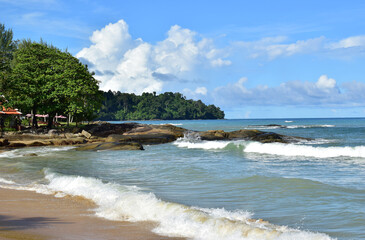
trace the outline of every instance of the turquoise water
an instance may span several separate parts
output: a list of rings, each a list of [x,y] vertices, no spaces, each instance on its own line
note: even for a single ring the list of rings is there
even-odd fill
[[[78,195],[91,199],[99,206],[95,211],[96,216],[114,220],[143,221],[147,220],[156,222],[155,232],[169,236],[183,236],[193,239],[365,239],[365,119],[266,119],[264,120],[205,120],[183,121],[145,121],[141,123],[162,124],[168,123],[193,130],[203,130],[220,129],[227,131],[242,129],[257,129],[288,135],[313,138],[313,141],[305,141],[295,144],[284,144],[276,143],[264,144],[246,141],[218,141],[208,142],[187,136],[169,144],[145,146],[145,151],[116,151],[82,152],[74,151],[72,147],[54,148],[47,147],[21,149],[0,153],[0,186],[5,187],[31,190],[47,194],[57,192],[57,196]],[[37,152],[38,157],[24,157],[25,153]],[[269,124],[278,124],[286,127],[266,126]]]

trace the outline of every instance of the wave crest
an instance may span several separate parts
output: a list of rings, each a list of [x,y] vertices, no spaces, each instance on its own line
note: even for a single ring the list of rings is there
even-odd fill
[[[152,193],[147,193],[143,192],[137,187],[131,187],[110,183],[104,183],[99,179],[76,176],[64,176],[46,171],[46,177],[49,181],[48,188],[56,192],[61,192],[72,195],[85,197],[95,202],[99,206],[95,210],[97,215],[104,218],[112,220],[145,221],[153,221],[159,224],[153,231],[159,234],[164,235],[178,237],[185,237],[193,239],[209,239],[213,240],[224,239],[230,240],[259,239],[331,239],[327,235],[323,234],[307,232],[289,228],[285,226],[278,226],[265,221],[251,219],[252,214],[245,211],[228,211],[224,209],[212,209],[191,207],[176,203],[168,202],[159,199]]]

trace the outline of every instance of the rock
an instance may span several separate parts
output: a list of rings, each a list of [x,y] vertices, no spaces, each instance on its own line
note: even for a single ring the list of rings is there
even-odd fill
[[[79,134],[67,133],[66,134],[65,132],[64,137],[68,139],[72,138],[79,137]]]
[[[127,132],[123,134],[124,137],[114,137],[120,141],[135,141],[144,144],[157,144],[166,143],[174,141],[178,138],[183,137],[185,132],[187,131],[186,129],[174,126],[169,124],[163,125],[156,125],[140,126]],[[107,141],[109,141],[107,137]]]
[[[108,142],[106,143],[96,143],[86,144],[77,148],[76,150],[79,151],[89,151],[108,150],[144,150],[142,145],[140,143],[134,142],[122,142],[124,143],[118,142]]]
[[[105,142],[138,142],[138,143],[151,145],[171,142],[176,140],[176,138],[173,134],[159,133],[155,133],[157,132],[153,133],[144,134],[130,135],[123,135],[113,134],[108,136],[105,140]]]
[[[0,139],[0,148],[1,146],[5,146],[9,145],[9,140],[7,139]]]
[[[256,130],[236,130],[238,131],[233,131],[228,133],[228,138],[233,140],[234,139],[246,139],[248,140],[263,133],[262,131]]]
[[[30,157],[35,156],[39,156],[37,154],[33,153],[30,153],[22,155],[24,156],[28,157],[26,156]]]
[[[200,136],[201,140],[227,140],[228,138],[228,134],[222,130],[208,130],[210,131],[200,132]]]
[[[257,141],[264,143],[270,143],[275,142],[288,143],[287,141],[283,139],[281,135],[275,133],[270,132],[264,133],[263,133],[256,136],[250,140]]]
[[[21,142],[10,142],[9,146],[8,144],[7,147],[11,148],[15,148],[26,147],[27,145],[25,143]]]
[[[80,137],[76,137],[78,138],[62,139],[50,139],[51,145],[59,146],[62,145],[72,145],[83,144],[87,142],[84,138]]]
[[[48,145],[46,143],[37,141],[33,141],[35,142],[32,142],[26,145],[29,146],[43,146]]]
[[[56,129],[52,129],[48,131],[48,135],[53,136],[58,135],[58,131]]]
[[[91,124],[84,127],[84,130],[88,132],[94,136],[101,137],[106,137],[112,134],[122,134],[133,129],[143,125],[136,123],[129,123],[117,124],[103,123],[101,124]]]
[[[84,130],[82,130],[81,134],[85,137],[89,139],[89,137],[90,139],[92,135],[88,132]]]
[[[241,130],[229,132],[225,132],[221,130],[210,130],[212,131],[199,132],[199,133],[201,140],[245,140],[258,141],[264,143],[275,142],[279,142],[286,143],[289,142],[285,139],[284,139],[282,135],[276,133],[270,132],[264,132],[257,130]]]

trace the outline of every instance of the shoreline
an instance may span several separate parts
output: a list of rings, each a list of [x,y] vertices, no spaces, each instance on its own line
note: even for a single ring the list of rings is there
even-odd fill
[[[0,187],[0,239],[14,239],[33,240],[37,239],[41,240],[58,239],[86,239],[90,240],[102,239],[143,240],[147,239],[156,240],[160,239],[167,240],[181,240],[186,238],[173,238],[157,235],[151,231],[155,223],[144,222],[111,221],[95,216],[91,210],[97,206],[91,201],[80,197],[67,196],[62,198],[57,198],[52,195],[46,195],[37,193],[30,191],[9,189]]]

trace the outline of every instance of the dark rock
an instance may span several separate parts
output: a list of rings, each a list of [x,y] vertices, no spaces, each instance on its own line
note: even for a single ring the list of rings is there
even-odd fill
[[[117,124],[103,123],[101,124],[91,124],[84,127],[84,130],[90,133],[91,135],[99,137],[106,137],[112,134],[122,134],[133,129],[143,125],[136,123],[129,123]]]
[[[228,133],[227,133],[222,130],[208,130],[210,131],[200,132],[200,136],[201,140],[228,140]]]
[[[76,150],[79,151],[89,151],[108,150],[144,150],[142,145],[140,143],[134,142],[109,142],[105,143],[96,143],[86,144],[77,148]]]
[[[33,153],[27,153],[29,154],[25,154],[22,156],[30,157],[35,156],[39,156],[37,154]]]
[[[29,144],[26,145],[28,146],[43,146],[48,145],[43,142],[35,141]]]
[[[0,148],[1,146],[5,146],[9,145],[9,140],[7,139],[0,139]]]
[[[7,147],[12,148],[17,148],[24,147],[28,146],[24,143],[20,142],[10,142],[9,146],[8,144]]]
[[[286,136],[271,132],[265,132],[257,130],[241,130],[229,132],[225,132],[221,130],[210,130],[212,131],[199,132],[200,138],[202,140],[241,140],[258,141],[263,143],[280,142],[282,143],[297,142],[305,138]],[[310,140],[309,138],[305,140]]]

